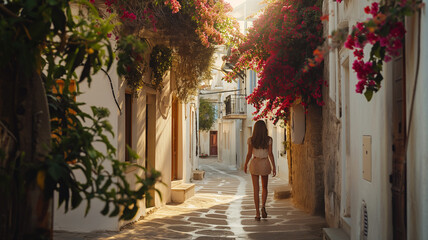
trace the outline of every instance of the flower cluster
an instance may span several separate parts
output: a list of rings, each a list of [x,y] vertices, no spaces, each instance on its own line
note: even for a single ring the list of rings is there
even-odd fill
[[[307,60],[323,41],[322,34],[321,11],[318,5],[319,1],[282,0],[271,3],[257,20],[253,23],[253,27],[249,29],[247,40],[234,51],[229,61],[236,60],[234,71],[224,79],[229,80],[233,79],[238,72],[250,68],[258,72],[260,79],[256,88],[247,99],[248,103],[252,104],[256,107],[255,119],[263,118],[272,115],[275,122],[281,119],[287,120],[291,106],[297,99],[301,99],[301,104],[307,105],[313,102],[322,105],[321,89],[324,82],[322,78],[322,58],[310,63],[313,67],[307,68],[303,67],[309,64]],[[322,53],[315,51],[316,55]]]
[[[192,20],[196,23],[196,27],[195,31],[203,45],[207,47],[211,44],[217,45],[230,43],[231,41],[235,41],[237,36],[239,36],[239,23],[229,16],[227,14],[233,10],[230,4],[222,0],[194,0],[193,3],[188,5],[183,11],[186,14],[191,16]]]
[[[405,16],[411,15],[417,9],[422,5],[409,0],[401,0],[397,3],[394,2],[389,5],[380,5],[376,2],[364,9],[365,13],[370,14],[370,18],[363,22],[359,22],[353,27],[352,32],[347,38],[345,42],[345,47],[353,51],[353,54],[356,59],[353,64],[353,70],[357,73],[358,82],[356,85],[356,93],[364,93],[365,97],[370,101],[374,92],[376,92],[380,89],[383,78],[382,73],[383,63],[391,60],[393,56],[397,56],[401,53],[403,39],[406,32],[403,22]],[[369,58],[366,62],[364,59],[364,49],[367,44],[372,44]]]
[[[166,5],[170,7],[172,11],[172,13],[176,13],[179,12],[179,11],[181,7],[180,3],[176,0],[167,0],[163,3]]]
[[[137,18],[136,17],[134,13],[131,13],[125,10],[120,18],[122,20],[127,19],[132,22],[133,21]]]

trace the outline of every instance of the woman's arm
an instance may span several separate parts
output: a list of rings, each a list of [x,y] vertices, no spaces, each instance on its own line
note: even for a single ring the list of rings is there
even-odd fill
[[[252,141],[248,141],[248,148],[245,162],[244,167],[244,172],[247,173],[247,167],[248,163],[251,158],[252,154],[252,150],[253,148],[251,142]]]
[[[276,168],[275,164],[274,157],[272,150],[272,147],[273,141],[271,137],[271,143],[269,144],[268,153],[269,159],[272,165],[273,177],[277,176],[276,175]]]

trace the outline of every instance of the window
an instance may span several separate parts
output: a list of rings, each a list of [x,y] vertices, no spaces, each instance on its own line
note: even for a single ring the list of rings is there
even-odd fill
[[[251,94],[256,86],[257,80],[256,72],[252,70],[249,71],[250,88],[250,92]]]

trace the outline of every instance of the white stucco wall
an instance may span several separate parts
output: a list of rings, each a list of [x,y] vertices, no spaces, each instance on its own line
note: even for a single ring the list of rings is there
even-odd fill
[[[85,218],[84,215],[86,204],[85,200],[77,209],[69,211],[65,215],[63,207],[57,209],[57,206],[54,207],[54,230],[61,230],[83,232],[87,232],[101,230],[119,230],[118,217],[109,218],[108,216],[103,216],[100,212],[103,208],[105,204],[96,199],[91,202],[91,210]],[[111,123],[113,132],[117,133],[119,129],[119,119],[125,117],[120,115],[113,97],[109,81],[106,75],[101,71],[97,75],[93,76],[93,80],[91,84],[91,88],[89,88],[86,82],[79,85],[83,94],[77,97],[77,102],[83,102],[87,104],[82,107],[83,111],[90,113],[90,106],[107,107],[110,111],[110,115],[107,119]],[[116,66],[114,63],[109,72],[109,74],[113,82],[113,85],[116,96],[121,103],[122,101],[123,95],[119,94],[119,90],[120,86],[116,72]],[[114,147],[118,148],[120,140],[116,137],[108,135],[109,141]],[[106,162],[105,166],[107,170],[112,168]],[[57,204],[57,194],[55,194],[54,204]],[[101,145],[98,145],[101,151],[105,151]],[[84,179],[78,174],[76,174],[78,179]],[[122,105],[121,109],[125,109]],[[87,124],[92,124],[88,122]]]
[[[210,135],[209,131],[200,131],[200,147],[201,151],[200,152],[201,154],[205,154],[210,155]]]
[[[221,148],[221,152],[219,152],[219,160],[231,167],[236,167],[237,149],[235,142],[236,144],[236,125],[234,120],[223,120],[222,123],[222,127],[220,131],[219,132],[219,148]]]
[[[391,105],[388,104],[391,100],[387,93],[390,85],[384,84],[380,91],[376,94],[370,102],[366,101],[363,95],[355,93],[354,88],[354,84],[350,84],[349,88],[350,98],[350,138],[349,142],[350,146],[350,164],[351,174],[350,178],[351,218],[351,239],[359,239],[361,219],[361,206],[363,199],[366,203],[368,212],[369,232],[369,239],[390,239],[391,235],[391,194],[389,181],[390,163],[392,160],[391,147],[392,143],[391,126]],[[372,178],[371,182],[363,179],[362,168],[363,151],[362,146],[364,134],[371,136],[372,144],[372,160],[371,164],[372,168]],[[345,139],[342,142],[342,158],[346,158],[345,153]],[[357,79],[351,74],[350,83],[356,83]]]
[[[156,156],[155,169],[161,172],[162,176],[161,180],[166,184],[166,186],[162,184],[158,183],[156,187],[162,194],[162,201],[158,196],[155,200],[155,206],[161,206],[171,200],[171,193],[170,189],[171,185],[171,161],[172,157],[171,152],[172,147],[171,134],[172,130],[171,128],[172,124],[171,119],[171,108],[164,117],[159,110],[159,92],[156,97]]]
[[[288,179],[289,173],[288,164],[285,151],[283,142],[285,141],[285,128],[281,127],[278,123],[277,125],[271,125],[272,131],[270,129],[269,132],[273,139],[274,143],[273,148],[273,152],[275,160],[277,171],[277,176],[284,180],[284,183],[288,183],[289,177]]]
[[[354,59],[351,51],[341,50],[338,57],[338,63],[335,68],[337,77],[341,79],[341,84],[336,84],[342,95],[342,122],[340,154],[342,159],[342,173],[341,216],[342,221],[350,225],[350,239],[360,239],[361,223],[361,211],[362,201],[366,202],[368,213],[368,239],[392,239],[391,185],[388,178],[391,172],[392,156],[392,104],[392,84],[388,83],[391,78],[391,67],[386,65],[384,71],[385,79],[379,92],[375,93],[372,100],[368,103],[364,96],[355,92],[355,85],[358,81],[352,66]],[[368,5],[373,1],[351,1],[340,3],[329,1],[329,4],[338,4],[339,13],[332,20],[338,22],[330,25],[342,26],[348,24],[350,29],[359,21],[363,21],[368,17],[364,12],[364,7]],[[363,139],[366,135],[371,137],[371,157],[372,177],[371,181],[363,180]],[[350,204],[350,214],[349,218],[343,215],[346,207],[346,194],[349,194]],[[370,52],[367,47],[366,56]],[[349,72],[346,77],[346,67]],[[349,61],[345,60],[349,56]]]
[[[426,10],[423,10],[421,17],[421,28],[420,63],[419,72],[416,89],[414,97],[414,103],[412,117],[410,114],[411,107],[416,75],[418,44],[417,38],[418,34],[418,17],[407,18],[406,59],[406,77],[407,127],[411,120],[411,126],[408,130],[408,136],[409,138],[407,156],[407,239],[413,239],[417,240],[428,239],[428,190],[427,186],[428,178],[428,113],[428,96],[426,92],[428,88],[428,68],[425,67],[428,60],[428,49],[425,44],[428,38],[428,19],[426,15]]]
[[[197,98],[191,102],[186,104],[182,103],[180,109],[181,119],[180,130],[182,137],[181,141],[183,145],[180,149],[180,157],[182,160],[182,178],[184,182],[190,182],[193,176],[192,173],[193,170],[199,169],[199,159],[196,155],[197,139],[197,133],[196,123],[197,111],[196,106]]]

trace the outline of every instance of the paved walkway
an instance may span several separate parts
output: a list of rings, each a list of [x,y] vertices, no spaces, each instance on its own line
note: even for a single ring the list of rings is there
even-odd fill
[[[195,196],[189,199],[184,204],[169,204],[159,209],[142,220],[118,232],[71,233],[65,232],[54,232],[54,240],[60,240],[115,239],[119,240],[132,239],[196,239],[201,240],[218,239],[230,239],[307,240],[322,239],[322,228],[326,226],[325,220],[321,217],[309,215],[293,206],[290,199],[278,200],[273,200],[273,187],[283,184],[280,178],[269,178],[269,193],[266,207],[269,218],[258,221],[254,221],[255,214],[252,191],[251,177],[241,171],[231,170],[219,163],[213,157],[201,161],[200,168],[206,171],[204,180],[196,181]]]

